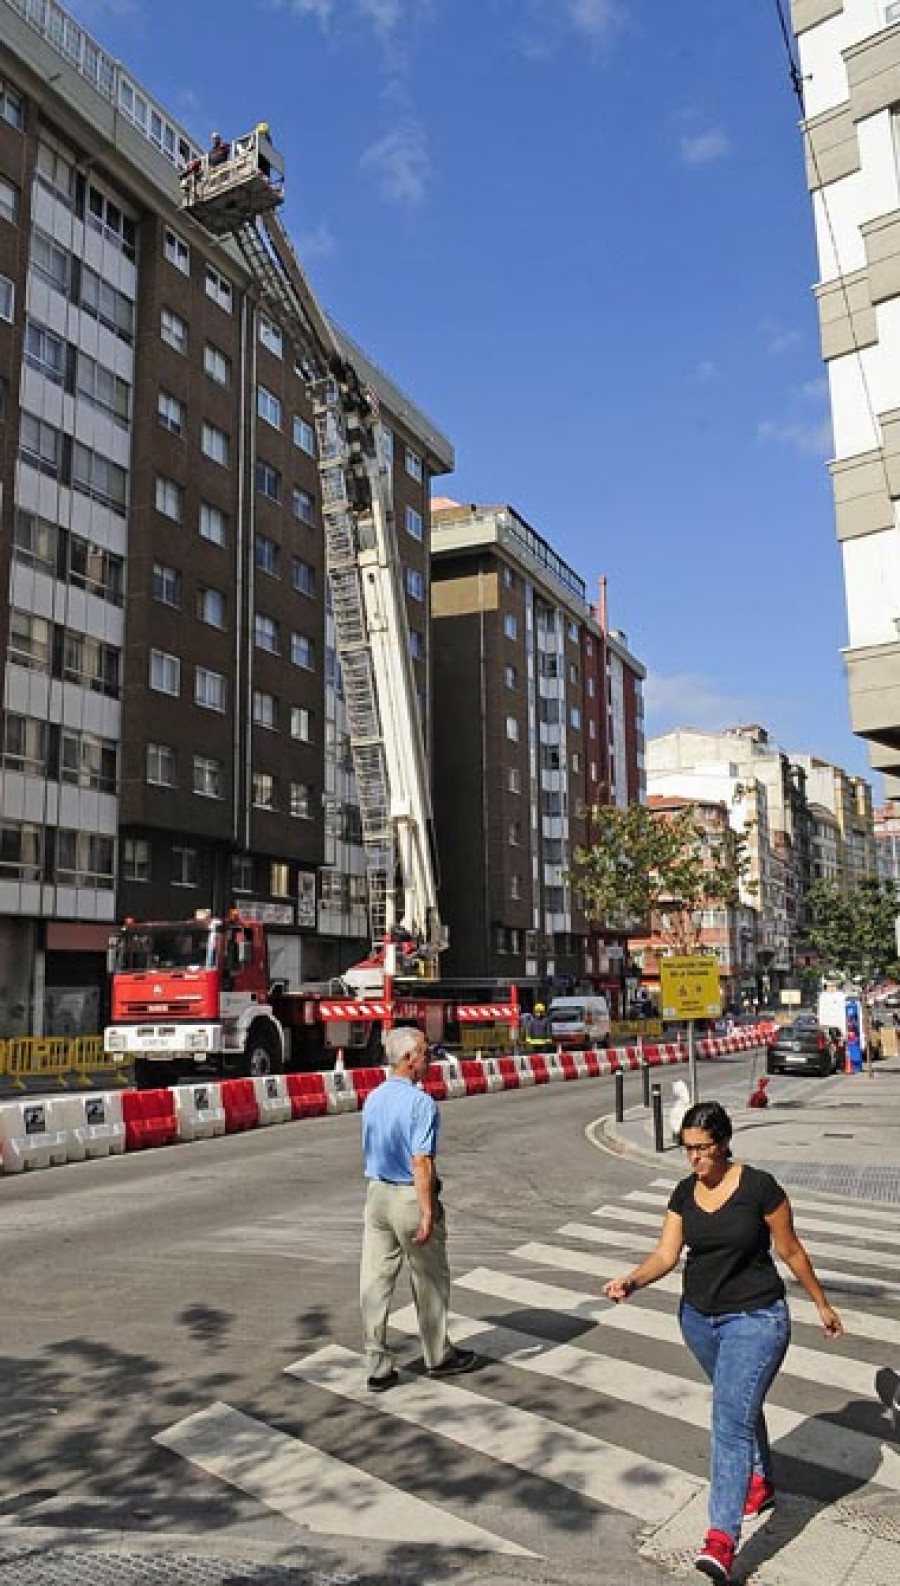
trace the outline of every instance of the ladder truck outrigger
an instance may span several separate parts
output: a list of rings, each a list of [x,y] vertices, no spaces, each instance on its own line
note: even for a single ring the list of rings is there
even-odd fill
[[[239,917],[181,922],[179,937],[170,922],[125,925],[111,945],[112,1019],[105,1041],[108,1054],[133,1061],[137,1083],[154,1083],[153,1075],[215,1066],[226,1072],[266,1072],[286,1066],[324,1066],[338,1049],[375,1049],[382,1029],[403,1016],[421,1018],[437,1040],[446,1024],[469,1018],[466,1004],[444,1003],[434,979],[446,936],[438,912],[434,839],[427,766],[414,677],[392,501],[391,471],[386,462],[376,393],[363,383],[313,293],[277,212],[284,198],[284,166],[263,122],[252,131],[192,162],[182,174],[182,209],[214,236],[233,238],[247,266],[261,305],[287,331],[312,401],[324,524],[325,556],[365,854],[372,955],[329,986],[289,988],[272,975],[265,927]],[[393,1001],[397,971],[419,974],[413,1002]],[[514,991],[490,1011],[515,1029],[519,1015]]]

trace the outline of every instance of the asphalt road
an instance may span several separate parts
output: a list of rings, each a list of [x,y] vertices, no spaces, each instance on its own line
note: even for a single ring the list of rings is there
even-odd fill
[[[479,1399],[450,1400],[452,1411],[401,1414],[403,1399],[348,1396],[360,1372],[334,1350],[359,1351],[357,1283],[362,1197],[358,1116],[344,1116],[73,1166],[0,1182],[3,1328],[0,1361],[4,1437],[0,1441],[0,1538],[47,1548],[40,1577],[28,1574],[33,1558],[3,1568],[3,1581],[76,1579],[53,1571],[53,1546],[172,1561],[169,1573],[152,1579],[177,1580],[176,1557],[216,1563],[215,1575],[186,1574],[184,1580],[289,1580],[288,1565],[332,1579],[527,1579],[576,1583],[621,1578],[649,1586],[672,1577],[635,1550],[642,1514],[607,1506],[553,1461],[576,1460],[579,1438],[600,1438],[617,1448],[642,1449],[699,1488],[707,1466],[705,1427],[654,1417],[653,1407],[622,1394],[600,1402],[568,1377],[513,1372],[496,1357],[458,1385]],[[511,1251],[548,1248],[564,1225],[587,1225],[599,1206],[649,1188],[653,1169],[597,1151],[585,1128],[614,1104],[609,1080],[460,1101],[444,1105],[441,1160],[454,1275],[511,1270]],[[466,1315],[563,1345],[590,1343],[591,1324],[573,1313],[466,1294]],[[301,1442],[311,1463],[281,1471],[278,1503],[255,1496],[260,1472]],[[675,1348],[621,1334],[616,1346],[626,1362],[676,1361]],[[703,1067],[704,1094],[745,1079],[747,1059]],[[183,1422],[200,1411],[208,1434],[198,1457],[185,1458]],[[222,1446],[238,1434],[238,1459],[224,1476],[211,1471]],[[535,1275],[599,1294],[601,1283],[533,1268]],[[799,1385],[789,1402],[817,1408],[816,1387]],[[381,1503],[384,1536],[364,1534]],[[408,1338],[401,1358],[415,1369],[416,1340]],[[285,1375],[286,1367],[312,1358],[305,1375]],[[629,1077],[628,1100],[639,1100],[639,1077]],[[520,1451],[537,1435],[535,1463]],[[321,1502],[304,1511],[298,1499],[311,1493]],[[397,1305],[409,1304],[404,1279]]]

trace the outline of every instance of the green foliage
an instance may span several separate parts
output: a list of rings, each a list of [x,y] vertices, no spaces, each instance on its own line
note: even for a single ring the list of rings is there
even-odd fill
[[[657,811],[637,802],[626,807],[600,806],[590,812],[595,840],[590,848],[577,848],[569,880],[577,890],[587,917],[611,929],[634,933],[648,928],[663,911],[674,923],[670,934],[681,950],[688,950],[698,931],[691,925],[694,913],[704,907],[736,904],[749,862],[744,838],[730,828],[712,831],[699,822],[693,805],[674,812]]]
[[[896,968],[897,952],[894,921],[900,909],[900,900],[894,883],[875,878],[865,878],[853,893],[845,896],[832,882],[818,881],[813,884],[808,895],[810,923],[807,929],[807,939],[820,958],[823,971],[853,981],[865,982]]]

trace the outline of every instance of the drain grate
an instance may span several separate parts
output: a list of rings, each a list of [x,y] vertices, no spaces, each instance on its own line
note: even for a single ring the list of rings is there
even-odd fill
[[[184,1554],[149,1555],[126,1552],[103,1552],[81,1548],[36,1544],[0,1548],[0,1586],[352,1586],[360,1578],[351,1574],[256,1563],[230,1562],[224,1559],[211,1560]]]

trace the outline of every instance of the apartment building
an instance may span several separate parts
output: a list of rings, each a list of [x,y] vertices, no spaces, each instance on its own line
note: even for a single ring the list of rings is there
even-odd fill
[[[590,808],[609,801],[622,805],[641,798],[644,792],[642,666],[629,650],[624,633],[607,631],[604,609],[590,606],[584,581],[525,519],[509,505],[462,504],[441,498],[433,502],[431,595],[434,696],[434,797],[444,913],[451,936],[443,967],[446,974],[530,977],[543,988],[588,984],[609,991],[618,1005],[625,999],[624,939],[589,926],[567,877],[577,846],[590,842]]]
[[[880,879],[900,887],[900,811],[894,803],[889,803],[874,812],[874,827],[877,874]]]
[[[805,105],[803,131],[807,182],[812,201],[820,279],[814,289],[819,311],[822,351],[828,373],[834,440],[832,475],[837,536],[842,555],[848,628],[845,658],[852,726],[867,742],[873,768],[884,772],[888,797],[900,789],[900,542],[897,509],[900,487],[900,105],[900,8],[895,0],[791,0]]]
[[[200,151],[183,127],[58,4],[0,0],[0,589],[0,668],[0,1035],[53,1028],[46,1011],[79,987],[99,1011],[110,924],[120,916],[174,917],[237,905],[294,933],[294,968],[309,976],[338,972],[367,941],[360,832],[327,595],[312,413],[286,327],[264,312],[237,249],[210,237],[180,209],[179,169]],[[453,466],[450,443],[347,337],[343,344],[379,397],[393,474],[398,529],[423,712],[428,699],[428,520],[431,477]]]
[[[795,764],[804,771],[810,800],[828,810],[836,822],[838,833],[838,861],[836,883],[845,894],[855,891],[862,880],[875,875],[877,868],[872,787],[863,777],[847,774],[843,769],[812,755],[800,754],[794,757]]]

